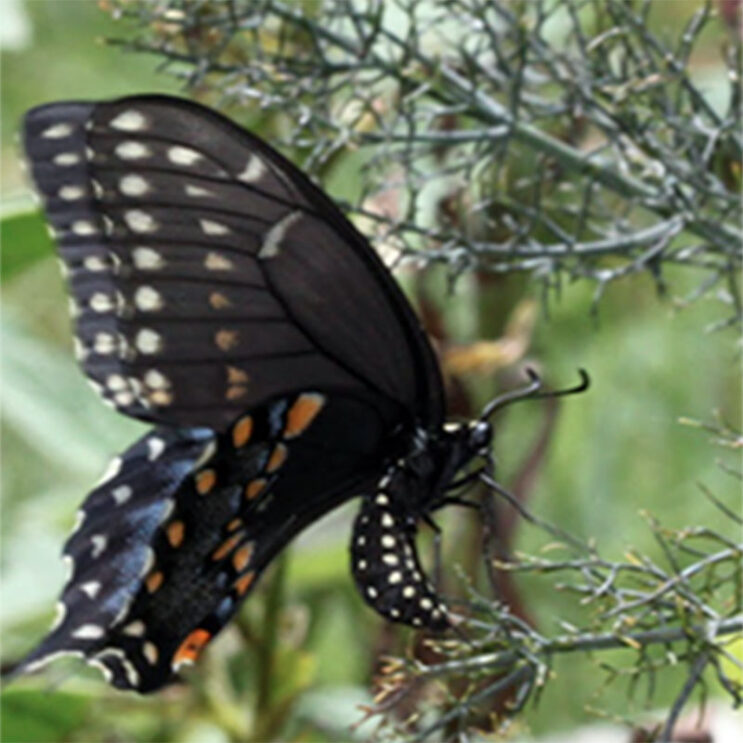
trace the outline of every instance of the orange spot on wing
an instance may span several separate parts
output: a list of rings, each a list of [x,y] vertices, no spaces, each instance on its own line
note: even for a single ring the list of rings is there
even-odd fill
[[[244,446],[250,439],[253,429],[253,419],[249,414],[240,418],[234,427],[232,434],[234,446],[237,448]]]
[[[185,533],[185,526],[183,521],[174,521],[167,526],[166,533],[167,539],[172,547],[177,548],[182,544]]]
[[[245,594],[251,585],[255,577],[255,573],[252,571],[247,573],[235,581],[234,586],[237,592],[241,596]]]
[[[205,495],[213,488],[216,483],[216,473],[211,468],[200,472],[195,476],[196,484],[196,489],[199,494]]]
[[[152,593],[156,592],[163,582],[164,578],[163,573],[159,571],[155,571],[150,574],[147,578],[145,582],[148,592]]]
[[[215,335],[214,339],[217,346],[223,351],[227,351],[231,349],[239,343],[237,331],[225,330],[220,330]]]
[[[227,528],[228,531],[233,531],[239,528],[243,524],[242,519],[236,518],[228,523]]]
[[[245,496],[247,499],[251,499],[255,498],[263,491],[266,486],[267,482],[264,478],[258,478],[248,483],[245,490]]]
[[[175,669],[184,664],[194,663],[203,649],[211,638],[211,633],[204,629],[199,628],[189,634],[176,651],[172,660],[172,666]]]
[[[227,365],[227,380],[228,384],[246,385],[249,381],[249,375],[243,370],[235,366]]]
[[[266,465],[266,471],[270,473],[274,472],[282,466],[288,455],[288,451],[286,446],[280,443],[275,446]]]
[[[247,392],[247,387],[243,385],[236,385],[228,388],[227,392],[225,394],[225,398],[228,400],[236,400],[244,396]]]
[[[252,556],[254,548],[252,542],[244,545],[234,553],[232,560],[235,571],[241,572],[246,568]]]
[[[237,533],[227,539],[216,549],[212,555],[212,559],[215,561],[221,560],[231,552],[241,540],[244,535],[240,533]]]
[[[292,438],[299,435],[305,431],[323,407],[325,403],[325,397],[316,393],[304,393],[299,396],[290,409],[287,415],[287,422],[284,431],[285,438]]]
[[[215,309],[222,309],[231,306],[231,303],[228,297],[219,292],[212,292],[209,297],[209,302],[211,306]]]

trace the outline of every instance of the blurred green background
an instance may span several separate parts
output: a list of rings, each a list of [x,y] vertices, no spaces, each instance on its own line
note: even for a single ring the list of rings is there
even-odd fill
[[[16,658],[45,632],[64,573],[58,554],[77,507],[111,456],[126,447],[144,427],[105,408],[85,382],[73,359],[64,288],[50,243],[19,167],[15,136],[21,114],[32,105],[60,98],[95,98],[142,92],[180,92],[171,78],[157,73],[154,60],[120,52],[99,42],[102,37],[127,33],[92,1],[3,3],[2,102],[2,406],[2,622],[4,663]],[[730,484],[714,463],[718,453],[698,431],[678,424],[679,416],[707,419],[718,409],[739,426],[740,388],[734,333],[704,334],[703,327],[719,318],[720,307],[703,300],[680,311],[671,300],[658,298],[649,279],[641,276],[611,287],[595,318],[590,315],[591,286],[565,286],[559,300],[540,313],[527,356],[556,384],[572,384],[577,366],[588,368],[594,381],[590,393],[565,401],[531,500],[532,510],[576,533],[597,538],[605,555],[621,556],[630,545],[657,558],[659,547],[638,512],[645,508],[671,527],[705,524],[727,528],[696,487],[699,481],[723,497],[730,494]],[[253,595],[240,618],[219,637],[190,676],[191,683],[145,699],[109,690],[97,673],[63,661],[38,677],[17,682],[3,694],[3,741],[215,741],[268,739],[321,741],[365,739],[369,728],[349,729],[362,716],[356,705],[370,702],[371,676],[379,647],[404,649],[410,634],[386,629],[355,595],[348,567],[347,544],[354,507],[350,505],[309,529]],[[537,733],[571,727],[588,718],[583,707],[598,685],[596,666],[590,658],[569,657],[555,663],[560,682],[549,685],[538,707],[527,712],[518,729]],[[496,447],[502,482],[508,483],[537,433],[545,411],[537,404],[524,404],[499,419]],[[558,632],[557,619],[570,619],[571,609],[544,578],[521,579],[524,599],[545,633]],[[471,285],[464,280],[455,294],[439,303],[455,340],[466,341],[475,309]],[[332,192],[348,195],[356,189],[355,169],[339,161],[326,183]],[[455,542],[462,528],[459,514],[443,516],[449,569],[456,560]],[[522,301],[538,294],[536,289],[508,279],[496,282],[491,290]],[[516,547],[537,551],[545,535],[520,527]],[[659,689],[652,706],[667,704],[683,679],[683,670]],[[609,711],[629,712],[626,696],[615,693],[593,704]],[[710,38],[710,56],[699,62],[714,91],[717,39]],[[255,112],[243,111],[240,118],[261,134],[262,121]],[[475,381],[475,395],[481,398],[493,391],[492,385]],[[681,23],[692,3],[674,2]],[[265,648],[271,633],[277,636],[269,658]],[[673,276],[677,293],[687,279]],[[515,371],[501,382],[515,384]]]

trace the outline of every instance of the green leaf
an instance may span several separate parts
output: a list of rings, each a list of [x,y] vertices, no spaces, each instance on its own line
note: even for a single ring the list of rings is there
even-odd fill
[[[58,692],[52,693],[19,689],[5,690],[0,698],[0,707],[2,719],[2,743],[51,743],[68,740],[70,734],[84,723],[90,704],[90,699],[77,694]]]
[[[5,213],[8,207],[6,203],[2,205],[3,216],[0,222],[0,242],[3,246],[0,256],[0,274],[4,283],[9,281],[18,273],[37,261],[50,255],[53,251],[52,243],[45,229],[44,222],[40,212],[27,210]]]

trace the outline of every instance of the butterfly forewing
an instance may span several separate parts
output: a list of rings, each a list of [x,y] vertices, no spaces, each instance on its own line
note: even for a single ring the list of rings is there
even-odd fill
[[[242,411],[296,388],[297,378],[303,386],[379,395],[397,403],[408,418],[438,423],[441,416],[441,384],[431,350],[403,296],[366,242],[329,200],[295,167],[261,142],[214,112],[186,101],[161,97],[136,97],[104,104],[53,104],[30,111],[25,121],[25,143],[34,175],[68,270],[77,321],[78,352],[86,372],[105,399],[129,415],[160,423],[223,429]]]

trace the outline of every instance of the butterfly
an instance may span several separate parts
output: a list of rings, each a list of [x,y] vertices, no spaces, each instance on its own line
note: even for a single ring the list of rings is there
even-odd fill
[[[70,573],[58,603],[58,616],[48,635],[16,668],[30,672],[62,654],[76,654],[100,668],[114,687],[147,693],[168,684],[182,665],[192,663],[235,613],[273,558],[304,528],[352,497],[362,498],[351,536],[351,572],[365,601],[388,620],[440,632],[451,626],[451,613],[423,572],[414,541],[419,521],[447,502],[457,474],[478,457],[489,457],[492,405],[479,420],[462,423],[445,422],[445,395],[436,357],[408,302],[368,242],[311,180],[271,147],[213,110],[176,97],[143,95],[106,102],[58,102],[34,108],[25,116],[23,142],[70,288],[76,357],[103,401],[125,415],[153,424],[150,431],[115,460],[81,506],[77,526],[63,549]]]

